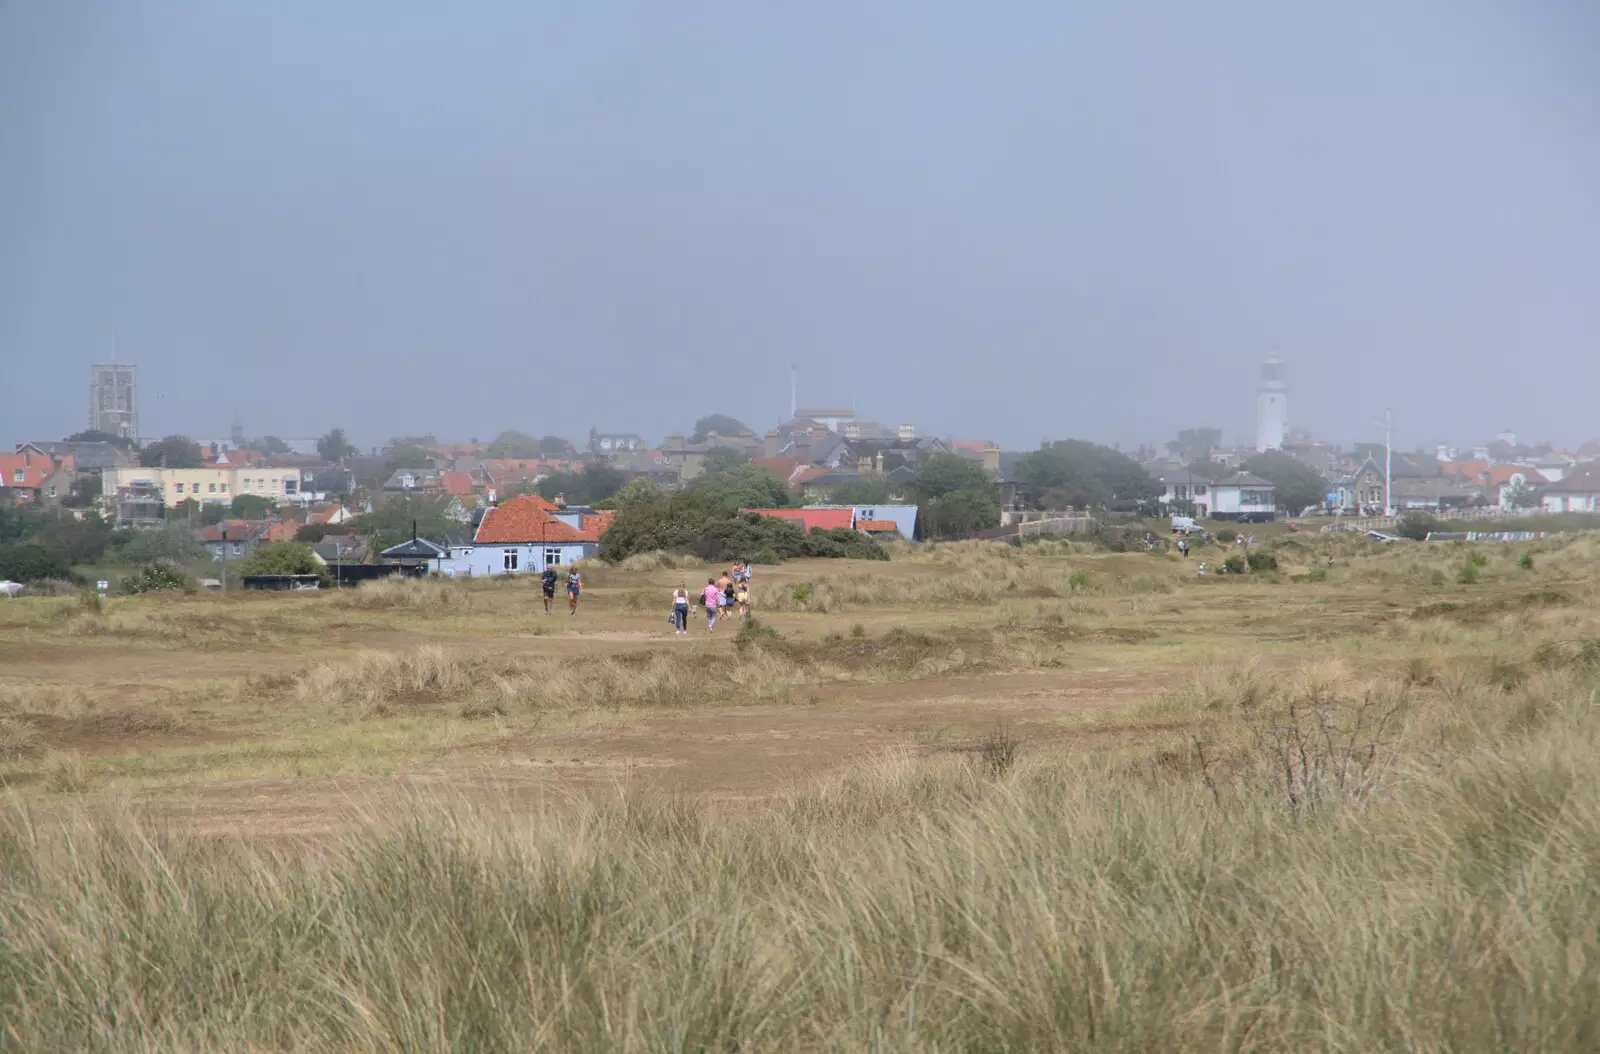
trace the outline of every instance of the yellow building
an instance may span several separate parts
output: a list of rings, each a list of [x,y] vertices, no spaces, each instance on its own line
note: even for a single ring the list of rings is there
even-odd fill
[[[301,478],[299,470],[291,468],[241,467],[234,470],[234,493],[255,495],[277,502],[298,499]]]
[[[151,484],[159,487],[164,505],[174,507],[189,499],[202,503],[230,503],[234,496],[234,478],[236,470],[228,467],[178,468],[128,467],[104,470],[103,489],[108,496],[114,495],[119,489],[137,484]]]

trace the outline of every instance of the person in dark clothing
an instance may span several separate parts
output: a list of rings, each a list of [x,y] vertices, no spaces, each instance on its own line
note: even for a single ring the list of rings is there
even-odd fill
[[[547,566],[542,576],[543,609],[546,615],[552,614],[552,606],[558,582],[558,574],[553,566]]]

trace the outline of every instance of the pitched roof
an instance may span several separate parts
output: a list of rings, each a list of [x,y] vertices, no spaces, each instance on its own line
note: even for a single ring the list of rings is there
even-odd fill
[[[0,486],[36,488],[46,479],[59,470],[74,472],[74,459],[71,455],[55,456],[25,452],[12,454],[0,454]]]
[[[1562,479],[1543,488],[1544,493],[1600,494],[1600,462],[1589,462],[1581,465],[1574,466]]]
[[[257,538],[267,528],[267,521],[257,520],[228,519],[203,527],[198,536],[202,542],[223,542],[223,530],[226,529],[226,540],[230,542],[241,542]]]
[[[463,496],[471,494],[473,490],[471,474],[465,471],[446,471],[441,474],[441,482],[446,493],[457,496]]]
[[[749,513],[755,513],[765,517],[784,519],[800,523],[803,530],[844,528],[849,529],[854,525],[854,512],[851,508],[829,509],[747,509],[742,511]]]
[[[892,520],[863,520],[856,522],[855,526],[859,530],[869,533],[887,532],[898,533],[898,524]]]
[[[523,495],[508,500],[486,510],[475,535],[475,542],[509,544],[563,542],[598,542],[599,530],[598,516],[594,524],[586,523],[582,531],[551,517],[556,508],[537,495]]]
[[[421,537],[410,539],[380,551],[383,557],[435,558],[443,554],[445,550],[440,546]]]
[[[1274,486],[1271,482],[1247,472],[1240,472],[1215,482],[1215,485],[1226,486],[1251,487],[1265,487],[1270,488]]]

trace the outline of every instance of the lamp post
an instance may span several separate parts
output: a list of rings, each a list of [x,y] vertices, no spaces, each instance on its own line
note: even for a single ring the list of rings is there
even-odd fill
[[[1390,410],[1386,407],[1384,423],[1371,422],[1384,428],[1385,440],[1385,475],[1384,480],[1385,516],[1394,516],[1394,509],[1392,498],[1392,415]]]

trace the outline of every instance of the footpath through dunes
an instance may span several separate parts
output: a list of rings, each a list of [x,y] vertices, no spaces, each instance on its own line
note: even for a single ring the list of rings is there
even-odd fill
[[[95,607],[70,598],[0,605],[0,779],[9,794],[36,804],[64,796],[132,800],[208,830],[328,830],[354,813],[343,799],[419,783],[554,800],[615,794],[620,786],[727,802],[755,800],[892,750],[928,757],[965,751],[1002,728],[1036,756],[1078,751],[1173,755],[1238,721],[1229,693],[1255,697],[1308,664],[1344,663],[1359,677],[1451,668],[1454,662],[1510,664],[1548,638],[1580,636],[1590,608],[1593,544],[1581,538],[1526,548],[1538,558],[1525,569],[1508,548],[1471,588],[1439,575],[1462,557],[1450,547],[1379,550],[1336,539],[1280,549],[1280,573],[1196,579],[1193,562],[1143,554],[1100,554],[1080,543],[936,546],[893,562],[803,561],[757,570],[758,631],[726,623],[712,636],[694,619],[688,639],[673,638],[664,618],[673,585],[712,571],[592,569],[579,617],[544,616],[532,580],[394,584],[337,594],[113,598]],[[1326,562],[1319,545],[1340,560],[1323,582],[1302,572]],[[1229,680],[1246,665],[1259,685],[1240,689]]]

